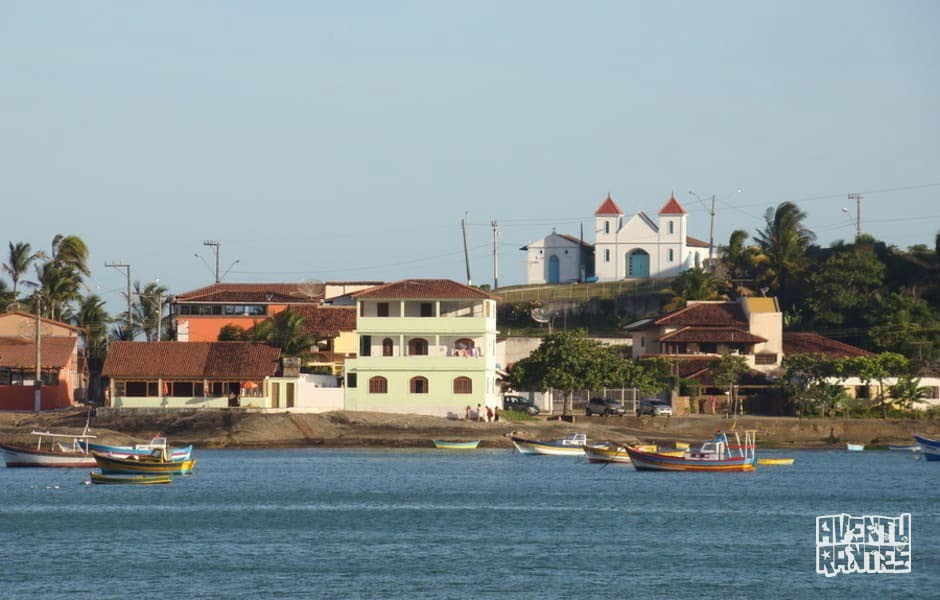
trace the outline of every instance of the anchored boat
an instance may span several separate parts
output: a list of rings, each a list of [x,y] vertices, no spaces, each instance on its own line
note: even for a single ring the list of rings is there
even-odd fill
[[[586,434],[582,433],[572,433],[563,438],[552,441],[543,441],[533,440],[512,436],[510,438],[515,447],[521,454],[528,455],[580,456],[584,454],[582,448],[587,442]]]
[[[154,437],[149,442],[142,444],[135,444],[131,446],[118,446],[99,444],[83,441],[78,443],[87,450],[109,455],[116,458],[126,458],[134,456],[148,456],[152,454],[154,450],[168,451],[172,460],[176,461],[183,460],[190,458],[192,450],[192,445],[181,448],[170,448],[165,437]]]
[[[749,430],[741,432],[716,433],[715,437],[704,443],[698,448],[689,448],[683,452],[682,456],[672,456],[667,454],[652,452],[646,452],[630,447],[626,448],[635,468],[639,471],[749,471],[755,469],[756,457],[756,431]]]
[[[95,484],[117,485],[122,484],[136,484],[141,485],[164,484],[171,483],[172,479],[170,475],[108,475],[90,472],[91,482]]]
[[[476,449],[480,442],[480,440],[466,441],[456,441],[436,440],[432,440],[435,447],[439,449],[462,450]]]
[[[928,438],[914,434],[913,436],[922,449],[925,460],[930,461],[940,461],[940,441]]]
[[[631,460],[624,446],[615,442],[608,441],[596,444],[590,444],[582,447],[583,452],[589,462],[594,463],[630,463]]]
[[[92,452],[95,461],[103,474],[183,474],[190,473],[196,462],[195,458],[178,461],[170,460],[157,449],[152,456],[136,456],[128,458],[117,458],[97,452]]]
[[[32,431],[31,434],[37,436],[37,443],[35,448],[28,448],[5,444],[0,444],[0,448],[6,456],[5,461],[7,467],[94,467],[96,463],[93,457],[80,444],[84,441],[95,436],[87,434],[87,428],[83,434],[77,435]]]

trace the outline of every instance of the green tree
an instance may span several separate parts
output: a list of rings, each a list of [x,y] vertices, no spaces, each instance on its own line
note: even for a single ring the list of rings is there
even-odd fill
[[[837,249],[807,277],[810,290],[806,303],[814,317],[813,321],[815,325],[830,326],[842,326],[847,320],[851,323],[858,320],[863,310],[872,304],[884,281],[885,267],[869,245],[857,245]]]
[[[7,281],[0,279],[0,311],[5,311],[15,300],[15,294],[8,289]]]
[[[302,359],[307,359],[313,354],[311,349],[318,341],[318,337],[306,331],[306,320],[303,315],[295,311],[288,309],[277,314],[270,318],[255,325],[248,335],[252,341],[260,341],[281,349],[284,357],[298,357]]]
[[[807,215],[791,202],[783,202],[775,208],[769,208],[765,215],[765,227],[756,233],[755,238],[763,256],[758,273],[759,282],[769,287],[773,294],[779,296],[787,308],[792,306],[801,293],[801,285],[808,263],[807,250],[815,239],[815,234],[803,225]]]
[[[237,325],[231,324],[227,324],[221,328],[218,337],[218,341],[249,341],[249,334],[245,330],[245,329]]]
[[[69,235],[57,234],[52,241],[52,253],[50,259],[56,266],[66,268],[77,272],[88,277],[91,273],[87,265],[89,251],[86,244],[80,237],[73,235]]]
[[[164,301],[168,288],[155,281],[150,282],[142,288],[139,281],[134,281],[134,287],[132,308],[135,323],[148,341],[159,341],[162,328]]]
[[[742,375],[749,370],[745,357],[735,354],[726,353],[712,363],[711,368],[716,385],[727,389],[731,403],[730,410],[731,414],[737,414],[741,412],[740,402],[735,393],[735,388]]]
[[[106,302],[97,295],[91,294],[81,299],[78,309],[72,319],[72,323],[81,329],[83,341],[82,345],[88,371],[88,383],[86,396],[87,400],[100,401],[103,397],[103,386],[101,380],[101,371],[107,351],[107,328],[111,319],[104,307]]]
[[[927,388],[920,386],[921,380],[910,375],[905,375],[898,378],[897,382],[888,389],[893,400],[906,410],[913,410],[915,403],[920,403],[924,402],[927,395]]]
[[[684,307],[690,301],[724,299],[719,292],[719,281],[709,272],[701,268],[693,268],[682,273],[672,280],[670,287],[661,291],[662,296],[668,300],[663,310],[669,311]]]
[[[862,380],[867,387],[873,381],[878,383],[878,393],[875,405],[880,407],[883,419],[887,419],[888,398],[885,392],[885,382],[887,378],[902,376],[909,372],[910,364],[907,358],[896,353],[887,352],[879,354],[852,358],[847,371],[852,372]]]
[[[615,384],[623,373],[620,369],[623,362],[616,354],[595,341],[588,338],[583,330],[557,332],[546,336],[539,347],[529,356],[517,362],[510,372],[510,382],[518,389],[551,389],[564,393],[564,415],[573,414],[573,391],[582,389],[595,390]]]
[[[28,269],[30,265],[43,257],[42,252],[32,252],[31,245],[26,242],[9,242],[8,261],[2,264],[3,271],[8,274],[13,284],[12,291],[14,301],[16,300],[18,292],[18,284],[22,276]]]
[[[752,295],[756,280],[757,267],[765,261],[758,246],[745,244],[750,234],[743,230],[734,230],[731,235],[728,244],[720,248],[719,264],[723,279],[728,289],[733,291],[734,295]]]

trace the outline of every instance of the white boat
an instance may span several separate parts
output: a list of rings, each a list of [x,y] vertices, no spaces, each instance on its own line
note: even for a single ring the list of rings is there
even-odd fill
[[[529,455],[577,456],[583,456],[583,451],[582,447],[587,443],[586,433],[572,433],[563,438],[552,441],[545,441],[531,440],[514,436],[511,437],[512,442],[517,450],[522,454]]]
[[[29,448],[0,443],[0,449],[6,455],[5,462],[7,467],[80,467],[85,468],[97,466],[94,457],[79,443],[95,437],[88,434],[87,430],[83,434],[77,435],[32,431],[38,438],[36,448]]]
[[[864,444],[851,443],[847,443],[846,447],[847,451],[851,451],[856,452],[865,450],[864,449]]]
[[[177,461],[187,460],[191,457],[192,445],[180,448],[169,447],[165,437],[154,437],[147,443],[128,446],[115,446],[79,441],[80,445],[87,450],[105,454],[115,458],[127,458],[137,456],[149,456],[159,449],[164,455],[168,453],[172,460]]]

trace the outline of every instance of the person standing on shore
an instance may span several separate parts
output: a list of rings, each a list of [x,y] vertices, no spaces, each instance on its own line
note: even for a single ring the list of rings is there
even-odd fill
[[[483,422],[485,419],[484,414],[482,408],[480,404],[478,404],[477,407],[476,414],[478,423],[479,422]]]
[[[486,407],[486,412],[487,422],[492,422],[493,418],[493,411],[491,407]]]
[[[471,406],[467,404],[466,409],[465,421],[470,421],[471,410]]]
[[[499,422],[499,410],[498,406],[494,408],[494,422]]]

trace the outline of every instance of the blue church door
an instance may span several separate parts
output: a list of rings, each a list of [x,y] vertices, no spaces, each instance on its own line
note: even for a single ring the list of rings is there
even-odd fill
[[[627,276],[634,278],[648,278],[650,271],[650,258],[648,253],[643,250],[638,249],[631,252],[627,255],[627,261],[628,265]]]
[[[548,283],[559,283],[560,279],[560,263],[559,259],[557,255],[552,255],[549,259],[548,279]]]

